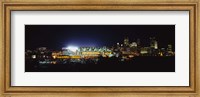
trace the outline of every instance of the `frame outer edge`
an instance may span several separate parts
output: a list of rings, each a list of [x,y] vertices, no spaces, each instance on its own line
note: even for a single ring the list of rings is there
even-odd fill
[[[3,0],[1,1],[0,2],[0,10],[1,8],[0,13],[0,82],[1,80],[0,87],[0,97],[4,97],[3,96],[5,92],[3,91],[5,91],[4,88],[4,61],[5,63],[4,58],[4,45],[5,47],[4,42],[4,24],[3,26],[4,20],[4,3],[3,5],[4,0]]]
[[[5,57],[6,55],[6,61],[5,62],[8,67],[3,71],[7,71],[4,73],[5,78],[4,76],[5,80],[3,81],[6,81],[5,87],[5,91],[7,91],[8,90],[10,86],[9,85],[10,81],[9,77],[10,77],[9,73],[10,75],[10,69],[9,71],[10,66],[8,64],[10,64],[7,60],[8,60],[9,57],[7,57],[11,54],[9,53],[11,52],[6,52],[11,48],[10,47],[10,45],[9,47],[7,43],[5,45],[5,47],[8,47],[9,49],[4,49],[5,52],[6,50]],[[10,12],[9,7],[5,7],[8,5],[5,5],[4,10],[5,11],[4,16],[4,20],[5,18],[4,24],[5,24],[6,21],[6,25],[4,25],[6,28],[4,28],[4,31],[8,32],[6,31],[10,32],[9,26],[10,28],[9,24],[10,26],[10,19],[7,17],[11,17],[10,16],[9,10]],[[5,35],[4,39],[5,39],[7,40],[5,41],[10,43],[9,33],[4,33]],[[193,18],[192,16],[192,22],[195,22],[193,20],[195,17],[193,12],[196,10],[192,10],[192,14]],[[191,30],[192,32],[196,30],[194,29]],[[194,27],[194,24],[192,24],[193,26],[191,27]],[[7,61],[8,63],[7,65]]]
[[[196,47],[197,51],[197,53],[196,56],[197,58],[196,65],[197,63],[196,68],[197,69],[196,72],[197,70],[196,75],[196,83],[197,95],[194,97],[200,97],[200,56],[199,58],[200,54],[200,33],[199,35],[200,31],[200,0],[198,0],[197,5],[197,18],[196,16],[197,22],[196,21],[197,26],[196,30],[197,30],[196,37],[197,39],[196,40],[197,44],[196,42],[197,46],[196,45],[197,49]]]
[[[4,53],[3,55],[4,49],[4,33],[2,33],[6,30],[3,27],[4,20],[2,19],[5,19],[3,11],[5,7],[4,6],[2,1],[0,1],[0,8],[2,8],[0,12],[0,38],[1,36],[0,41],[0,57],[1,55],[0,60],[0,82],[1,80],[0,87],[0,97],[12,97],[7,95],[4,95],[5,90],[3,88],[6,86],[3,84],[4,80],[4,73],[1,71],[4,71]],[[200,1],[198,0],[197,4],[196,13],[197,13],[196,16],[196,41],[195,39],[196,43],[196,72],[197,70],[196,75],[196,91],[197,95],[191,95],[187,97],[200,97],[200,76],[199,78],[200,72],[200,67],[199,65],[200,61],[199,61],[200,59],[199,54],[200,56],[200,51],[199,53],[200,47],[200,33],[199,35],[200,31],[200,9],[199,4],[200,6]],[[161,96],[158,97],[167,97],[170,95],[166,96],[168,95],[163,96],[165,95]],[[172,96],[175,97],[179,97],[178,95],[176,96]],[[47,96],[42,96],[43,97],[49,97]],[[22,97],[18,95],[17,97]],[[145,96],[141,96],[142,97],[147,97]],[[28,97],[32,97],[34,96],[30,96]],[[37,97],[41,97],[41,96],[37,96]],[[125,96],[123,97],[127,97],[129,96]],[[140,97],[140,96],[136,96],[136,97]],[[27,96],[22,96],[25,97]],[[156,96],[151,96],[154,97]],[[17,0],[19,1],[21,0]],[[62,97],[64,97],[63,95]],[[149,95],[148,97],[150,97]],[[180,97],[182,97],[181,95]]]
[[[168,3],[166,2],[172,3],[176,3],[180,2],[181,3],[185,3],[198,2],[198,0],[72,0],[74,1],[70,0],[5,0],[5,1],[13,3],[15,2],[22,3],[49,3],[47,2],[52,3],[59,3],[57,2],[61,3],[76,4],[128,4],[143,3]]]
[[[0,2],[0,10],[1,8],[0,13],[0,64],[3,64],[2,59],[3,59],[2,56],[3,58],[2,51],[3,44],[2,39],[3,38],[2,35],[3,34],[2,27],[3,27],[2,23],[3,25],[2,21],[3,19],[2,18],[3,14],[2,16],[3,12],[1,11],[3,11],[2,2]],[[2,86],[3,81],[2,78],[3,80],[2,75],[3,77],[2,73],[3,72],[0,72],[0,97],[1,97],[3,93]],[[3,71],[2,70],[2,65],[0,65],[0,71]]]

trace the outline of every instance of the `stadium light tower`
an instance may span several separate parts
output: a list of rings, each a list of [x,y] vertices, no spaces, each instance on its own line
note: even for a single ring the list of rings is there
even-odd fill
[[[76,52],[78,49],[78,47],[74,46],[68,46],[67,49],[69,49],[71,51]]]

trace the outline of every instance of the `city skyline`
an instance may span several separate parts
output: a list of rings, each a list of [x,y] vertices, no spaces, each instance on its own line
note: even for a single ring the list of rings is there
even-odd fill
[[[121,42],[117,42],[119,43],[113,44],[113,45],[109,47],[110,46],[97,46],[99,47],[93,46],[84,46],[70,45],[60,48],[59,50],[65,49],[69,49],[74,51],[74,52],[79,49],[82,48],[94,48],[92,47],[97,48],[105,47],[108,48],[113,48],[117,46],[123,47],[127,44],[129,46],[133,45],[134,46],[138,47],[139,46],[141,48],[150,47],[154,48],[158,50],[165,49],[167,50],[168,47],[171,46],[171,51],[175,52],[174,47],[170,44],[166,45],[165,47],[159,48],[159,41],[157,41],[155,37],[150,37],[149,40],[149,45],[145,46],[141,46],[141,42],[140,39],[138,39],[135,41],[130,42],[128,37],[127,37]],[[35,50],[41,48],[45,48],[47,47],[42,46],[44,47],[40,46],[42,47],[38,47],[31,50]],[[50,50],[57,50],[59,49],[54,49],[48,48]],[[153,43],[152,43],[152,38],[154,43],[155,41],[156,43],[157,44]],[[28,50],[27,48],[26,50]]]
[[[175,25],[25,25],[25,71],[28,72],[175,72]]]
[[[100,47],[104,46],[111,47],[118,43],[122,44],[125,37],[129,37],[129,41],[134,42],[136,42],[139,38],[142,46],[149,46],[149,38],[151,37],[155,37],[158,42],[159,48],[166,48],[168,44],[171,44],[173,48],[172,48],[174,51],[175,47],[175,26],[173,25],[26,25],[25,28],[26,33],[25,34],[26,37],[25,46],[26,49],[34,49],[40,47],[47,47],[51,49],[59,50],[60,48],[69,46],[71,45],[79,47]]]

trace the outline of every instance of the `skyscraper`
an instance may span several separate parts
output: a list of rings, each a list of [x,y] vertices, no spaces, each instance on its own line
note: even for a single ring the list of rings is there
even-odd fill
[[[155,38],[156,37],[150,37],[150,47],[154,49],[158,49],[158,43]]]
[[[167,50],[168,52],[172,52],[172,45],[170,44],[168,44]]]
[[[138,47],[139,45],[140,47],[140,39],[138,38],[136,42]]]
[[[153,42],[156,43],[154,45],[154,49],[158,49],[158,42],[157,41]]]
[[[128,37],[124,39],[124,46],[129,46],[129,41]]]
[[[137,47],[137,43],[136,42],[132,42],[130,45],[130,47]]]

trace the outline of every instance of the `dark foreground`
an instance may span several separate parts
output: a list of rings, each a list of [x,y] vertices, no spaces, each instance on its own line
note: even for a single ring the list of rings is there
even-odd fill
[[[36,64],[26,61],[25,68],[25,72],[175,72],[175,56],[171,56],[169,57],[136,57],[131,60],[125,61],[118,61],[111,59],[104,59],[100,61],[96,64],[92,63],[88,64]]]

